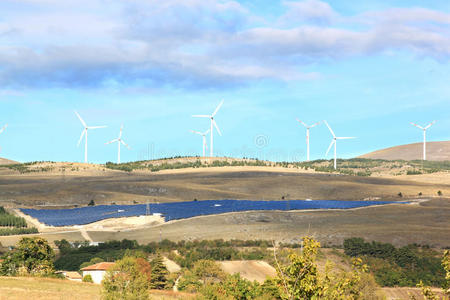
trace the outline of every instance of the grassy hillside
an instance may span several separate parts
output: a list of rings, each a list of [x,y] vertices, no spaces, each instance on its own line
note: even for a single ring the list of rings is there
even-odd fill
[[[379,150],[369,153],[360,156],[360,158],[381,159],[390,160],[421,160],[423,156],[423,143],[414,143],[412,144],[402,145]],[[427,142],[427,160],[434,161],[450,161],[450,141],[439,141],[437,142]]]
[[[95,284],[87,283],[80,283],[67,280],[31,277],[0,277],[0,300],[21,300],[25,299],[42,300],[81,300],[94,300],[101,299],[100,286]],[[192,295],[185,293],[178,293],[170,291],[160,291],[154,290],[150,292],[151,299],[157,300],[162,299],[170,300],[175,299],[194,299]]]
[[[19,164],[18,162],[4,158],[1,158],[0,156],[0,166],[3,165],[18,164]]]
[[[316,161],[289,168],[273,167],[252,167],[248,166],[199,168],[165,172],[128,172],[105,169],[98,166],[79,174],[70,174],[34,172],[23,174],[14,173],[9,169],[0,170],[2,177],[2,189],[0,189],[0,200],[15,205],[86,205],[92,200],[97,204],[125,203],[123,204],[154,202],[186,201],[210,199],[261,199],[274,200],[283,198],[288,199],[335,199],[358,200],[370,197],[378,197],[384,199],[400,199],[397,195],[401,192],[403,196],[436,196],[439,190],[445,195],[450,195],[450,181],[443,178],[449,178],[450,173],[440,174],[435,182],[425,182],[406,180],[400,177],[383,178],[383,176],[356,176],[314,172],[312,169],[322,170],[326,161]],[[372,170],[386,171],[391,169],[386,165],[376,166],[377,161],[352,160],[341,163],[341,173],[357,174],[359,169],[365,174],[375,171],[366,170],[368,164],[373,164]],[[442,171],[450,168],[450,164],[433,165],[426,165],[426,172]],[[422,171],[417,170],[411,174],[416,174]],[[402,164],[403,174],[407,174]],[[383,161],[379,164],[388,163]]]

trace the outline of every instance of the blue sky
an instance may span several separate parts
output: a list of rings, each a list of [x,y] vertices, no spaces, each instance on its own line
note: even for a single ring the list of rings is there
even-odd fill
[[[0,6],[0,126],[8,122],[9,126],[0,136],[1,157],[22,161],[48,160],[59,161],[83,161],[83,148],[76,145],[83,128],[73,112],[77,110],[89,125],[109,125],[89,133],[89,162],[103,162],[116,160],[116,146],[103,144],[116,137],[123,122],[124,139],[133,149],[122,151],[122,161],[181,155],[201,155],[201,138],[188,130],[207,130],[209,120],[192,118],[191,114],[210,114],[222,98],[225,103],[215,118],[224,136],[215,135],[214,149],[217,155],[282,160],[304,160],[306,156],[305,129],[297,125],[296,117],[310,124],[326,118],[338,136],[357,136],[359,138],[338,143],[338,156],[348,158],[381,148],[420,141],[422,133],[408,122],[423,124],[438,120],[428,133],[428,141],[450,140],[450,1],[444,1],[237,1],[195,0],[140,1],[92,0],[88,1],[27,0],[3,1]],[[326,127],[322,125],[311,130],[311,158],[324,158],[331,136]]]

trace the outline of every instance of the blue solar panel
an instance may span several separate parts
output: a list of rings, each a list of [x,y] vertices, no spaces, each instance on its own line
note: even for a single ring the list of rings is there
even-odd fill
[[[278,210],[282,211],[293,210],[320,209],[345,209],[395,203],[400,202],[384,201],[350,201],[328,200],[294,200],[272,201],[234,200],[206,200],[202,201],[198,201],[149,204],[151,213],[159,213],[163,215],[167,221],[188,218],[203,215],[219,214],[224,213],[257,210]],[[137,205],[104,205],[92,206],[70,209],[20,209],[23,213],[35,218],[45,224],[52,226],[61,226],[80,225],[87,224],[106,219],[113,218],[146,215],[146,204],[139,204]]]

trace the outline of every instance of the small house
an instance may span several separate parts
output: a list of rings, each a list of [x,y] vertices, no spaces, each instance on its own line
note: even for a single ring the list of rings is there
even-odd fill
[[[115,263],[111,262],[102,262],[96,264],[85,267],[81,269],[83,278],[87,275],[91,276],[94,283],[99,284],[101,283],[104,278],[107,271],[109,269],[115,265]]]

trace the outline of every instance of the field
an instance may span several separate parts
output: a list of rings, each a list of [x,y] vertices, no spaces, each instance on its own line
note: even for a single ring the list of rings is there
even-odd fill
[[[25,299],[42,300],[76,300],[80,299],[87,300],[95,300],[100,299],[100,286],[98,285],[87,283],[80,283],[66,280],[56,279],[25,277],[0,277],[0,300],[21,300]],[[154,290],[150,292],[151,299],[164,299],[168,300],[177,299],[187,299],[194,298],[190,294],[167,291],[160,291]]]
[[[130,219],[105,221],[80,228],[39,228],[42,236],[52,241],[59,239],[101,241],[126,238],[135,239],[142,243],[167,238],[175,240],[186,239],[236,238],[243,239],[268,239],[280,241],[297,241],[302,235],[311,234],[327,245],[340,245],[345,238],[357,236],[398,245],[412,243],[427,244],[437,247],[449,247],[450,233],[447,229],[450,216],[450,191],[450,173],[447,169],[448,162],[441,162],[437,170],[431,161],[426,167],[434,173],[406,175],[406,171],[414,162],[394,162],[356,159],[340,162],[345,171],[351,169],[353,173],[368,169],[373,176],[357,176],[315,171],[328,161],[316,161],[302,167],[294,165],[258,166],[254,165],[169,169],[153,172],[147,169],[137,169],[131,172],[107,168],[101,165],[92,165],[69,163],[34,163],[24,166],[36,171],[21,172],[14,168],[0,167],[0,204],[7,207],[64,208],[87,205],[91,200],[98,204],[126,204],[185,201],[215,199],[285,200],[296,199],[375,200],[415,200],[413,205],[392,205],[360,209],[331,211],[313,211],[229,213],[221,215],[200,217],[158,224],[151,222],[136,222]],[[162,165],[186,163],[199,158],[180,158],[173,160],[158,161]],[[14,245],[21,236],[0,237],[2,245]],[[221,163],[232,164],[234,160],[223,159]],[[438,197],[439,190],[444,196]]]
[[[87,300],[95,300],[100,299],[100,286],[88,283],[79,283],[66,280],[28,277],[0,277],[0,300],[20,300],[24,299],[45,300],[76,300],[80,299]],[[387,299],[409,299],[410,294],[414,295],[419,299],[421,296],[420,290],[416,288],[382,288],[381,293],[385,295]],[[191,294],[168,291],[160,291],[152,290],[150,293],[151,299],[164,299],[168,300],[177,299],[193,299],[196,297]],[[434,292],[440,294],[440,289],[433,289]]]
[[[362,158],[380,159],[395,160],[401,159],[406,160],[418,160],[422,159],[423,153],[423,143],[413,143],[379,150],[360,156]],[[436,161],[446,161],[450,160],[450,141],[440,141],[438,142],[427,142],[426,146],[427,148],[427,160]]]

